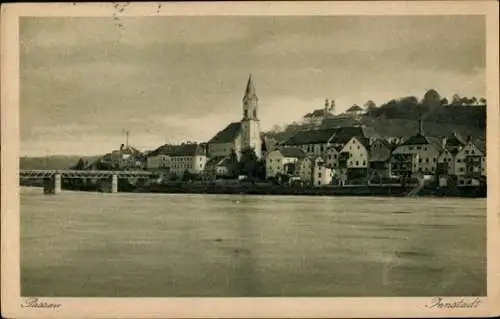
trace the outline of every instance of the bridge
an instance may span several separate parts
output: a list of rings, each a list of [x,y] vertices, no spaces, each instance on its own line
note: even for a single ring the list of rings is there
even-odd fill
[[[44,194],[56,194],[61,192],[61,179],[99,180],[99,183],[107,192],[114,193],[118,192],[118,179],[124,179],[147,180],[157,178],[159,174],[145,171],[110,171],[88,170],[20,170],[19,174],[20,180],[43,180]]]

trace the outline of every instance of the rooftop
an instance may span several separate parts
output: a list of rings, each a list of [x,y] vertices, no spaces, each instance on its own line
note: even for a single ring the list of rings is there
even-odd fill
[[[208,141],[208,143],[224,143],[233,142],[236,137],[240,134],[241,130],[241,123],[239,122],[235,122],[231,123],[225,128],[217,133],[213,138]]]
[[[176,145],[166,144],[161,146],[148,154],[148,157],[160,155],[177,156],[186,156],[205,155],[205,151],[203,147],[196,143],[190,144],[184,144]]]
[[[292,157],[301,159],[306,157],[306,155],[301,149],[292,147],[286,147],[279,150],[282,155],[286,157]]]

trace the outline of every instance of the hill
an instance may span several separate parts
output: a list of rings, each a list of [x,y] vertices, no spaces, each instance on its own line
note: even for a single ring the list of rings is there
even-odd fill
[[[52,155],[54,156],[38,157],[20,157],[20,169],[68,169],[79,161],[80,158],[89,162],[92,162],[102,156],[83,156],[61,155]]]

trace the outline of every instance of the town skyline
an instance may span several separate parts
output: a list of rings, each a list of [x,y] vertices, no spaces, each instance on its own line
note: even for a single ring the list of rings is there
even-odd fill
[[[373,17],[256,17],[251,18],[213,17],[125,18],[119,25],[109,18],[21,18],[21,154],[30,156],[60,154],[74,155],[103,154],[125,142],[124,129],[130,132],[130,144],[143,149],[153,149],[163,144],[191,141],[205,142],[229,123],[241,120],[241,103],[248,75],[252,74],[259,99],[261,130],[266,131],[275,126],[298,121],[307,113],[322,107],[326,98],[336,101],[336,113],[342,112],[354,104],[362,105],[368,100],[373,100],[379,105],[391,99],[411,95],[421,98],[428,89],[435,89],[443,96],[461,95],[485,97],[485,41],[484,18],[469,16]]]

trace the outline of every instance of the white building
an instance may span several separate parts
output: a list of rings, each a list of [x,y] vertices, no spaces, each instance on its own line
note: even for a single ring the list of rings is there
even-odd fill
[[[369,139],[365,138],[357,137],[352,137],[345,146],[341,149],[340,153],[348,154],[348,156],[345,167],[349,169],[367,169],[369,165]]]
[[[284,148],[278,149],[272,151],[268,153],[266,160],[266,179],[277,176],[281,174],[286,174],[285,166],[292,163],[294,164],[298,162],[298,160],[306,157],[305,153],[301,150],[297,148],[288,148]]]
[[[147,165],[148,170],[169,172],[180,176],[186,171],[193,174],[200,174],[205,168],[207,158],[205,149],[198,144],[194,143],[187,143],[179,145],[164,145],[160,147],[148,154]]]
[[[313,185],[315,186],[319,186],[330,185],[332,182],[333,173],[332,169],[328,167],[324,161],[315,161],[313,176]]]
[[[410,170],[406,173],[411,174],[419,172],[425,174],[433,175],[436,174],[438,160],[443,150],[442,144],[438,139],[423,135],[422,121],[419,121],[419,131],[416,135],[409,138],[406,142],[395,148],[392,154],[393,164],[397,166],[392,168],[394,173],[398,172],[398,168],[401,164],[399,158],[411,158],[411,168],[406,166]],[[405,157],[399,156],[397,155],[405,155]]]

